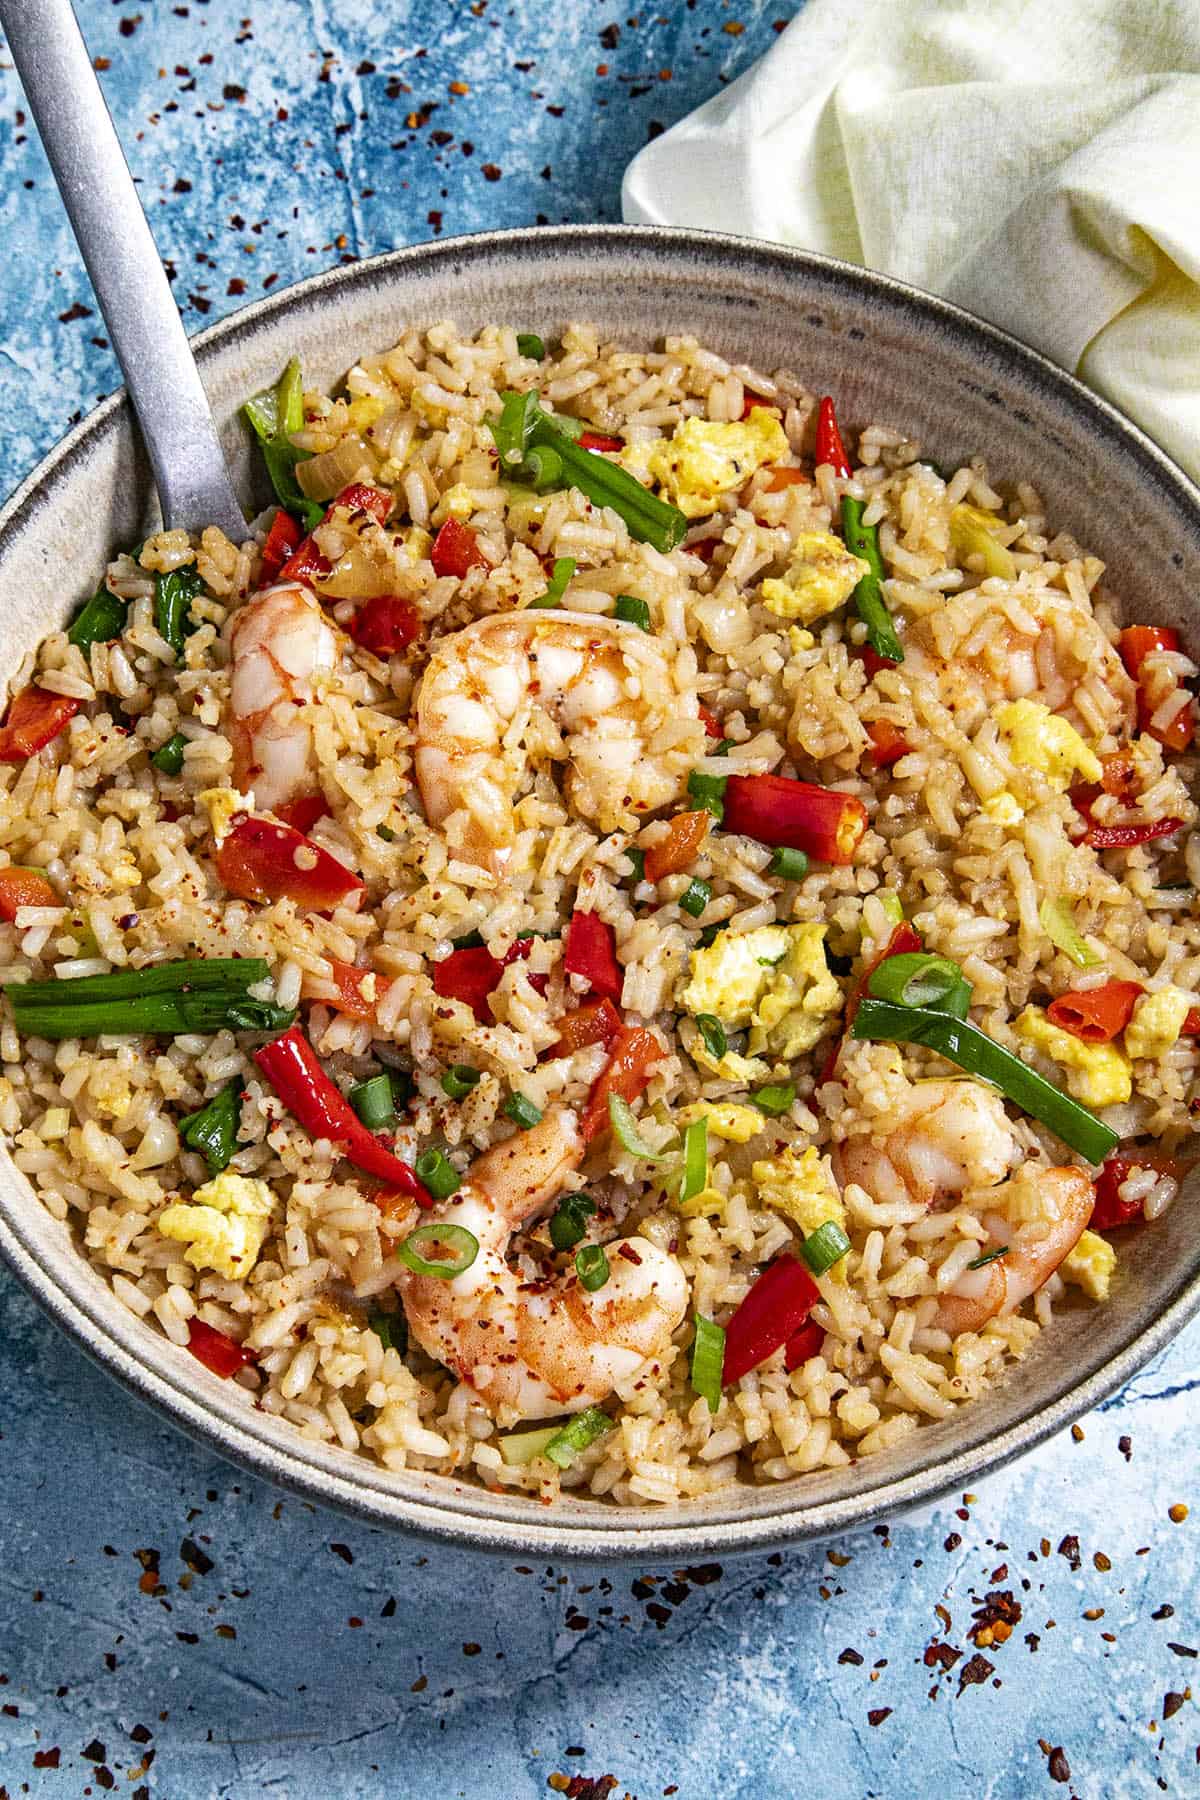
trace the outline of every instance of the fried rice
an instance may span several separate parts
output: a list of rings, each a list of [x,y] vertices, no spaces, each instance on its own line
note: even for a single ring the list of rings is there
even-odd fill
[[[1098,1174],[1038,1120],[1008,1105],[1004,1197],[980,1143],[956,1143],[963,1178],[930,1196],[888,1159],[926,1084],[960,1072],[917,1044],[842,1038],[846,1007],[904,919],[926,952],[956,963],[970,989],[971,1021],[996,1044],[1087,1104],[1124,1141],[1117,1210],[1153,1222],[1174,1200],[1197,1097],[1195,1048],[1183,1017],[1200,991],[1200,860],[1188,732],[1177,730],[1195,665],[1164,640],[1134,678],[1120,652],[1120,598],[1028,481],[995,484],[982,457],[954,470],[925,459],[915,415],[858,429],[848,477],[813,459],[816,401],[803,376],[732,365],[687,336],[636,352],[575,323],[538,359],[505,326],[466,337],[442,323],[352,367],[339,398],[305,392],[295,477],[319,506],[308,579],[337,635],[337,656],[307,712],[309,787],[322,808],[303,834],[364,884],[333,907],[229,892],[217,853],[245,812],[275,816],[238,787],[231,713],[231,625],[262,587],[273,507],[234,545],[219,531],[163,531],[110,563],[103,588],[127,609],[117,636],[82,647],[52,633],[12,680],[79,703],[59,736],[0,769],[0,849],[5,867],[42,871],[54,894],[0,908],[3,982],[94,977],[189,958],[264,958],[263,1000],[298,1016],[322,1068],[344,1094],[382,1073],[395,1076],[390,1146],[409,1165],[434,1148],[451,1178],[555,1108],[584,1116],[612,1042],[562,1050],[562,1020],[597,998],[587,976],[564,970],[564,935],[581,912],[611,928],[623,1028],[652,1032],[658,1053],[634,1102],[636,1133],[599,1131],[562,1187],[585,1193],[582,1245],[644,1240],[683,1271],[687,1307],[667,1342],[594,1399],[608,1426],[561,1461],[510,1447],[532,1421],[489,1401],[486,1369],[434,1359],[405,1329],[403,1246],[418,1218],[292,1115],[255,1059],[265,1035],[241,1029],[129,1036],[43,1037],[19,1030],[10,996],[0,1010],[0,1122],[18,1169],[123,1305],[187,1356],[215,1335],[245,1352],[229,1375],[254,1406],[389,1470],[424,1469],[555,1498],[561,1489],[623,1503],[674,1502],[739,1482],[775,1482],[886,1450],[1003,1380],[1063,1304],[1102,1304],[1139,1237],[1088,1230],[1027,1299],[957,1332],[945,1329],[942,1299],[1007,1251],[1000,1228],[1053,1232],[1037,1211],[1037,1176],[1068,1166]],[[534,691],[519,696],[497,758],[508,851],[489,867],[468,802],[433,821],[415,772],[422,676],[477,621],[535,612],[561,559],[571,559],[565,616],[608,620],[619,595],[640,600],[665,691],[642,683],[638,751],[649,799],[582,800],[568,731]],[[784,878],[769,844],[712,824],[686,867],[648,881],[637,862],[668,841],[689,783],[791,775],[862,803],[865,825],[849,859]],[[659,551],[573,486],[541,492],[500,465],[491,428],[509,392],[535,389],[556,416],[586,421],[605,454],[678,503],[690,519],[682,544]],[[782,1340],[711,1402],[692,1383],[696,1317],[728,1328],[749,1293],[829,1223],[849,1245],[820,1271],[801,1351]],[[236,1083],[236,1146],[225,1175],[266,1184],[261,1240],[244,1273],[159,1224],[212,1189],[213,1168],[180,1125]],[[876,532],[904,662],[871,656],[848,589],[825,589],[847,493]],[[735,999],[722,960],[736,940],[783,926],[818,951],[777,1030],[760,1016],[766,966]],[[1118,982],[1138,984],[1132,1020],[1106,1047],[1116,1086],[1095,1086],[1094,1042],[1046,1029],[1047,1006]],[[580,1241],[554,1247],[554,1196],[505,1246],[519,1289],[567,1300]],[[681,452],[683,422],[727,428],[768,415],[782,429],[769,460],[723,476]],[[419,631],[392,655],[354,640],[358,612],[380,595],[406,602]],[[436,970],[471,945],[497,960],[480,1008],[438,990]],[[182,569],[195,576],[181,650],[162,634],[161,579]],[[433,546],[449,519],[479,551],[464,574],[439,572]],[[1060,724],[1103,766],[1104,780],[1066,779]],[[706,1121],[707,1163],[699,1189],[681,1169],[683,1131]],[[386,521],[336,499],[353,482],[392,497]],[[884,1172],[877,1183],[846,1178],[853,1143]],[[177,773],[150,759],[180,737]]]

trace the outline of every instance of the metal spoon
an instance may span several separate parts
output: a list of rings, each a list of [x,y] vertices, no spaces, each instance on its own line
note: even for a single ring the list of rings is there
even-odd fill
[[[171,290],[69,0],[0,0],[0,20],[119,361],[148,451],[166,525],[195,531],[214,523],[237,543],[246,536],[246,519],[233,488],[206,397]]]

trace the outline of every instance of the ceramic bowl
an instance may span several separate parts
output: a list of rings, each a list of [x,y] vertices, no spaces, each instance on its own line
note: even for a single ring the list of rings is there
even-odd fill
[[[314,278],[242,310],[195,340],[202,374],[246,501],[268,501],[236,408],[297,352],[316,385],[336,383],[352,355],[388,348],[406,324],[452,318],[466,331],[499,321],[549,336],[574,317],[593,321],[623,342],[652,346],[666,333],[694,333],[732,359],[796,370],[811,388],[835,393],[846,421],[884,420],[917,434],[941,462],[982,450],[999,478],[1031,478],[1045,497],[1051,517],[1104,559],[1129,615],[1181,626],[1194,648],[1200,629],[1200,494],[1145,436],[1085,388],[1015,341],[948,305],[854,266],[711,234],[593,226],[493,234],[395,252]],[[552,1511],[532,1499],[420,1472],[388,1473],[365,1460],[306,1440],[128,1314],[0,1153],[0,1248],[20,1279],[73,1339],[126,1386],[206,1444],[271,1480],[375,1522],[509,1554],[649,1559],[733,1553],[828,1534],[977,1483],[980,1475],[1066,1426],[1130,1377],[1200,1307],[1200,1241],[1186,1196],[1160,1224],[1125,1234],[1116,1290],[1104,1307],[1070,1309],[1001,1385],[945,1422],[924,1427],[893,1452],[775,1486],[737,1485],[701,1502],[627,1509],[567,1498]],[[0,672],[5,681],[48,630],[59,627],[116,545],[136,541],[155,523],[153,488],[127,405],[119,393],[103,403],[51,453],[0,513],[0,588],[6,613]]]

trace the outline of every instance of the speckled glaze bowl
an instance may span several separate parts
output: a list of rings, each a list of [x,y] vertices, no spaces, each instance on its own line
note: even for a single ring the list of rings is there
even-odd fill
[[[355,355],[388,348],[406,323],[452,318],[466,330],[501,321],[551,336],[569,318],[588,318],[623,341],[651,346],[665,333],[694,332],[723,354],[770,369],[787,364],[814,388],[835,393],[847,421],[884,420],[918,434],[940,461],[982,450],[999,477],[1033,479],[1058,523],[1103,557],[1130,615],[1181,626],[1193,649],[1200,638],[1200,494],[1144,435],[1079,384],[1014,340],[946,304],[851,265],[717,235],[619,227],[563,228],[477,236],[396,252],[319,276],[243,310],[195,339],[203,377],[247,503],[269,500],[236,411],[297,352],[312,383],[333,385]],[[308,1443],[292,1426],[251,1409],[243,1395],[127,1313],[0,1151],[0,1250],[31,1293],[91,1357],[187,1431],[235,1461],[314,1500],[343,1507],[373,1522],[511,1554],[652,1559],[731,1553],[825,1535],[974,1484],[982,1474],[1065,1427],[1124,1382],[1200,1309],[1200,1240],[1187,1194],[1160,1224],[1125,1234],[1119,1277],[1106,1306],[1068,1310],[1003,1384],[944,1423],[926,1425],[895,1451],[778,1486],[733,1488],[702,1502],[618,1510],[602,1503],[567,1500],[551,1511],[533,1499],[419,1472],[390,1473],[340,1450]],[[46,458],[0,513],[0,581],[5,621],[0,673],[5,680],[48,630],[59,627],[117,544],[136,541],[156,524],[153,488],[127,405],[120,393],[105,401]]]

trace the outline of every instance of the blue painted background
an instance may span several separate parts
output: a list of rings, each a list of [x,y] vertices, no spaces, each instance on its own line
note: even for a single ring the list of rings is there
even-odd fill
[[[787,1796],[1148,1795],[1197,1791],[1200,1725],[1189,1687],[1200,1673],[1194,1547],[1200,1513],[1176,1524],[1168,1508],[1199,1497],[1187,1392],[1200,1381],[1200,1331],[1194,1330],[1098,1415],[960,1502],[793,1554],[690,1569],[511,1567],[370,1531],[240,1476],[124,1397],[49,1328],[6,1275],[0,1279],[0,1795],[337,1796],[518,1800],[564,1790],[579,1800]],[[760,55],[795,8],[784,0],[702,0],[631,14],[607,0],[397,4],[397,0],[81,0],[80,13],[189,329],[330,263],[434,235],[545,220],[617,218],[620,172],[635,149]],[[11,426],[7,486],[119,377],[6,56],[0,56],[0,394]]]

